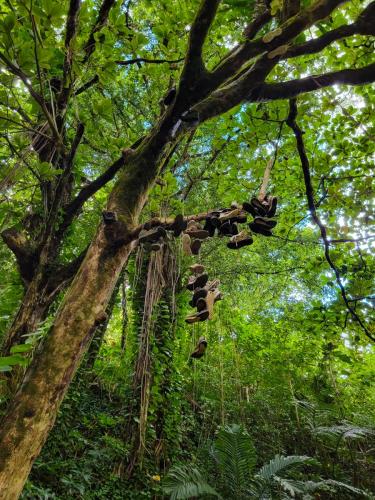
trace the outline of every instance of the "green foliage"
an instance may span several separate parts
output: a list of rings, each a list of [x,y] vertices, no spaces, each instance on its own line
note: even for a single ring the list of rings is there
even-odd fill
[[[316,460],[306,456],[284,456],[276,455],[271,461],[260,468],[256,474],[253,470],[256,461],[255,450],[247,433],[238,424],[226,427],[220,431],[214,445],[214,457],[219,466],[221,478],[223,497],[240,499],[253,498],[261,499],[270,498],[293,498],[297,495],[306,495],[302,498],[313,498],[309,494],[318,491],[329,491],[334,492],[338,489],[343,489],[353,494],[363,496],[364,492],[347,484],[334,480],[306,481],[280,477],[299,467],[307,465],[317,465]],[[163,482],[164,492],[170,495],[170,499],[185,499],[197,496],[202,498],[206,495],[221,497],[206,481],[200,471],[192,466],[173,466]],[[280,486],[286,496],[279,496],[278,491]]]
[[[259,498],[313,497],[315,491],[323,491],[327,498],[351,499],[361,490],[374,491],[375,351],[348,313],[326,259],[319,235],[309,215],[303,178],[292,135],[284,123],[289,103],[282,101],[246,103],[199,127],[191,138],[184,137],[159,175],[166,185],[156,184],[149,195],[141,221],[154,217],[198,213],[257,196],[267,160],[275,158],[268,190],[278,197],[277,225],[272,238],[254,237],[254,245],[237,251],[228,250],[224,236],[205,241],[198,259],[183,259],[176,241],[176,254],[183,284],[176,292],[177,317],[172,320],[171,297],[167,292],[155,309],[150,348],[152,362],[145,458],[134,478],[126,481],[123,470],[132,450],[124,431],[134,404],[133,373],[138,350],[144,298],[132,258],[128,266],[126,349],[121,349],[122,310],[119,296],[95,366],[89,374],[82,369],[62,406],[56,426],[33,470],[23,498],[33,499],[138,499],[161,495],[159,475],[169,495],[209,495],[236,498],[249,494]],[[179,60],[185,55],[190,27],[200,1],[116,2],[104,27],[97,33],[94,57],[83,67],[84,47],[101,2],[81,1],[80,30],[73,42],[71,75],[74,93],[97,75],[98,83],[72,97],[64,113],[67,153],[80,121],[86,128],[72,167],[73,196],[104,172],[123,150],[148,132],[160,114],[159,101],[178,80],[184,62],[120,66],[115,62],[137,58]],[[301,95],[298,99],[300,123],[311,164],[311,174],[318,211],[327,228],[332,256],[355,310],[370,324],[372,319],[374,263],[373,208],[370,182],[374,151],[374,93],[371,86],[346,87],[340,86]],[[31,246],[39,237],[32,222],[50,216],[43,197],[47,182],[60,179],[61,171],[48,161],[42,161],[30,144],[31,131],[45,121],[37,102],[30,97],[24,84],[2,66],[0,73],[0,230],[13,227],[26,232]],[[30,2],[1,2],[0,51],[22,70],[51,107],[57,104],[51,81],[62,76],[65,55],[64,34],[69,1],[37,0]],[[328,46],[320,53],[282,61],[268,78],[276,82],[339,69],[364,66],[373,60],[373,46],[359,34]],[[255,8],[253,1],[223,0],[202,51],[209,71],[241,40]],[[191,295],[181,288],[188,277],[187,265],[198,260],[204,264],[211,279],[218,278],[225,299],[215,305],[214,319],[206,323],[188,327],[184,321]],[[70,262],[91,242],[114,181],[110,182],[88,200],[66,234],[55,266]],[[14,256],[1,239],[0,250],[0,341],[5,335],[23,299],[24,288]],[[44,322],[6,357],[0,357],[0,373],[27,366],[31,351],[45,339],[63,296],[62,291]],[[330,17],[319,22],[296,40],[300,44],[356,19],[363,2],[345,2]],[[203,360],[190,363],[189,356],[201,334],[208,338],[208,350]],[[5,376],[0,378],[1,413],[8,398]],[[272,0],[271,11],[277,18],[284,2]],[[277,25],[276,18],[259,32],[259,38]],[[314,456],[321,466],[312,465],[306,456]]]
[[[171,500],[185,499],[197,497],[202,498],[206,496],[211,497],[222,498],[205,480],[197,468],[191,467],[175,466],[170,470],[168,475],[164,481],[164,492],[169,495]]]
[[[239,425],[225,426],[219,433],[212,448],[212,454],[218,465],[224,483],[229,494],[234,498],[241,498],[248,487],[249,476],[256,463],[256,453],[252,442],[247,433]]]

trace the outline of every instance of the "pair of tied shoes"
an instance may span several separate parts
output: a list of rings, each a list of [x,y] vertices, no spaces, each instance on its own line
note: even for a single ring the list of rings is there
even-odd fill
[[[274,217],[276,213],[277,205],[277,198],[272,196],[267,196],[262,202],[257,198],[253,198],[248,202],[244,202],[242,206],[245,211],[249,213],[254,217],[260,216],[261,217]]]
[[[265,236],[272,236],[272,230],[276,225],[278,223],[274,220],[261,217],[255,217],[253,222],[249,223],[249,228],[255,233],[261,234]]]
[[[251,234],[249,231],[243,230],[241,232],[236,235],[232,236],[226,246],[230,249],[239,249],[245,246],[251,245],[253,243],[253,239]]]
[[[205,338],[206,337],[200,337],[198,341],[197,345],[195,349],[191,355],[192,358],[199,359],[204,356],[207,346],[207,342]]]
[[[207,320],[212,318],[213,312],[213,306],[217,301],[222,299],[222,294],[218,289],[219,281],[215,280],[209,283],[206,283],[204,287],[195,289],[190,305],[197,308],[197,312],[190,315],[184,320],[188,323],[193,323]]]

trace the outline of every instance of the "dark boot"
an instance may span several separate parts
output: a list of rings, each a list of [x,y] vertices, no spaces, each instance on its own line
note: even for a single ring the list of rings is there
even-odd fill
[[[208,232],[209,236],[212,237],[215,235],[215,230],[217,226],[213,224],[211,218],[207,218],[204,225],[203,229]]]
[[[203,288],[206,284],[208,280],[208,275],[206,274],[202,274],[198,276],[191,276],[188,281],[188,285],[187,283],[186,287],[188,290],[194,290],[197,288]]]
[[[185,321],[190,324],[193,323],[207,320],[209,315],[209,313],[206,309],[205,311],[195,312],[197,313],[192,314],[185,318]]]
[[[199,253],[201,246],[201,240],[197,239],[195,239],[191,244],[190,248],[193,255],[199,255]]]
[[[200,240],[204,240],[210,236],[209,232],[204,229],[202,229],[202,226],[196,222],[192,223],[192,221],[190,221],[185,232],[187,234],[192,238],[196,238]]]
[[[264,228],[264,227],[259,225],[254,222],[249,223],[249,227],[254,233],[261,234],[268,237],[271,236],[272,236],[272,232],[268,229]]]
[[[258,216],[258,214],[257,212],[250,203],[246,202],[244,202],[242,206],[245,211],[249,213],[254,217]]]
[[[207,346],[207,342],[205,338],[206,337],[200,337],[200,338],[195,349],[191,355],[192,358],[199,359],[204,356]]]
[[[205,298],[207,295],[208,291],[205,286],[204,288],[195,288],[193,296],[189,304],[192,307],[196,307],[197,303],[200,298]]]
[[[268,204],[269,206],[267,214],[268,217],[274,217],[276,213],[277,205],[277,198],[272,196],[271,195],[268,199]]]
[[[257,198],[253,197],[250,202],[250,203],[245,202],[244,204],[243,202],[243,209],[248,212],[255,217],[258,216],[266,216],[267,212],[266,208]]]
[[[196,306],[198,311],[207,310],[209,311],[209,318],[207,319],[211,319],[213,311],[213,304],[220,300],[222,300],[222,294],[218,289],[214,289],[216,290],[209,291],[205,297],[199,297],[196,302]]]
[[[238,228],[236,224],[229,221],[227,221],[220,226],[219,231],[219,235],[230,236],[234,236],[232,235],[238,234]]]
[[[277,221],[267,218],[260,217],[256,217],[253,222],[259,226],[264,227],[262,228],[270,230],[272,229],[277,225]]]
[[[181,233],[186,230],[187,226],[187,222],[184,218],[182,214],[178,214],[175,218],[173,223],[167,228],[172,231],[173,231],[175,237],[179,237]]]
[[[250,233],[245,230],[243,230],[238,234],[234,236],[232,236],[230,240],[227,244],[227,247],[231,249],[238,249],[252,244],[253,243],[253,239]]]
[[[262,204],[258,198],[253,197],[250,202],[250,203],[252,206],[257,212],[259,216],[265,216],[267,213],[267,211],[263,204]]]
[[[218,287],[220,283],[217,279],[207,283],[203,288],[198,288],[194,289],[194,293],[192,299],[189,303],[192,307],[195,307],[199,298],[205,298],[209,290],[217,292],[220,294],[222,293],[218,291]],[[218,300],[220,299],[215,299]]]

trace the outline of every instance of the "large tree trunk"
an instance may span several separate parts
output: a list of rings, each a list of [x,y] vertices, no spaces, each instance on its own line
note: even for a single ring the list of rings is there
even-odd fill
[[[82,355],[90,340],[95,328],[100,322],[105,320],[104,311],[117,279],[119,272],[129,255],[131,249],[129,245],[123,247],[115,253],[109,252],[103,228],[100,228],[97,236],[61,307],[54,326],[33,360],[22,385],[15,397],[2,424],[0,435],[0,497],[4,500],[18,499],[33,462],[39,453],[55,420],[58,408],[77,368]]]
[[[95,329],[100,322],[105,320],[105,310],[121,270],[128,258],[133,245],[125,242],[136,225],[148,192],[153,183],[158,171],[158,162],[164,145],[159,142],[159,148],[148,147],[130,160],[114,189],[108,203],[108,209],[116,211],[119,221],[111,227],[100,226],[96,235],[75,278],[60,307],[55,321],[45,341],[40,347],[28,369],[23,383],[10,405],[0,427],[0,496],[2,500],[13,500],[19,497],[34,460],[38,455],[56,418],[57,411]]]
[[[24,294],[17,312],[2,342],[1,354],[5,356],[9,355],[11,347],[26,340],[25,335],[34,332],[46,317],[51,305],[60,291],[64,290],[71,281],[77,271],[83,259],[84,252],[70,263],[64,265],[58,264],[58,256],[62,243],[62,238],[49,238],[39,250],[32,249],[26,250],[22,248],[22,243],[26,249],[29,245],[23,242],[20,236],[16,239],[14,229],[9,229],[0,234],[5,242],[15,255],[16,259],[24,285]],[[18,241],[18,247],[14,242]]]

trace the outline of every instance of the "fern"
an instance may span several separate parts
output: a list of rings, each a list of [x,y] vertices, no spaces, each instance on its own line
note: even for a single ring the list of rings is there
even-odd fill
[[[317,427],[313,430],[314,434],[318,435],[322,435],[334,437],[338,437],[346,439],[359,439],[365,437],[370,436],[375,434],[374,430],[369,428],[356,426],[349,423],[343,423],[338,425],[330,426],[321,426]]]
[[[281,472],[296,466],[307,464],[316,464],[316,461],[310,457],[306,456],[283,456],[277,455],[261,468],[256,476],[258,478],[264,481],[271,481],[273,477],[277,475]]]
[[[312,499],[315,497],[310,496],[310,493],[314,493],[318,491],[323,491],[336,493],[337,489],[343,489],[358,496],[367,497],[367,494],[361,490],[345,483],[333,480],[309,481],[303,481],[281,478],[275,475],[274,479],[289,496],[293,498],[301,494],[305,500]]]
[[[175,500],[188,499],[194,497],[201,498],[205,496],[209,496],[218,498],[222,498],[206,481],[199,470],[190,466],[173,466],[163,481],[163,491],[170,496],[170,500]]]
[[[256,463],[256,454],[255,449],[250,438],[240,425],[233,425],[224,427],[219,433],[215,443],[212,448],[212,455],[217,463],[221,472],[225,488],[233,498],[240,498],[244,496],[249,484],[249,476]]]

